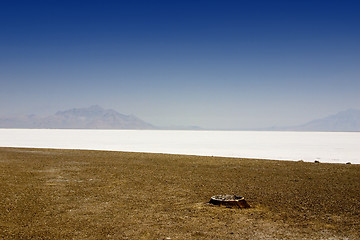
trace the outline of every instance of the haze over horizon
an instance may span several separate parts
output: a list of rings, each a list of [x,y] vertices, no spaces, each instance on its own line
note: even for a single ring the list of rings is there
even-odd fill
[[[355,1],[184,1],[35,1],[9,1],[0,3],[0,115],[31,114],[46,115],[61,110],[98,104],[125,114],[132,114],[152,124],[161,126],[180,125],[195,125],[207,128],[254,128],[295,125],[351,108],[360,109],[360,58],[359,3]]]

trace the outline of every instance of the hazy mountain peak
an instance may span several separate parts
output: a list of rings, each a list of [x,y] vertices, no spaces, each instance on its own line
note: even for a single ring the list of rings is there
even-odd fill
[[[55,114],[57,115],[72,114],[76,114],[93,113],[101,113],[105,111],[105,109],[104,109],[99,106],[95,105],[88,108],[75,108],[62,111],[59,111]]]
[[[59,111],[55,114],[44,118],[34,117],[12,118],[0,119],[0,127],[15,128],[68,128],[73,129],[77,128],[82,129],[154,129],[155,127],[134,116],[130,116],[119,113],[111,109],[107,110],[97,105],[86,108],[75,108],[63,111]]]
[[[347,110],[339,112],[335,114],[322,118],[311,121],[302,125],[284,128],[276,128],[273,130],[279,130],[302,131],[322,131],[345,132],[360,132],[360,110],[356,109],[347,109]]]
[[[352,108],[348,109],[344,111],[342,111],[332,116],[339,115],[342,116],[340,115],[355,116],[360,116],[360,111],[359,109],[355,109]]]

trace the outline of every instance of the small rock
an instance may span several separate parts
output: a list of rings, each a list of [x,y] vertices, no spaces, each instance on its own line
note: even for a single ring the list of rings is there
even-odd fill
[[[210,204],[223,206],[231,208],[250,208],[250,205],[245,201],[244,197],[242,197],[234,195],[218,195],[211,197],[211,198],[209,202]]]

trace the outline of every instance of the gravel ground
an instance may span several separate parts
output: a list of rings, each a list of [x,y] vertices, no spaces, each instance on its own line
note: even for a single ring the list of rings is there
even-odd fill
[[[331,164],[228,158],[97,151],[0,148],[0,239],[7,239],[360,239],[360,165]],[[247,209],[234,209],[216,206],[207,203],[212,195],[233,194],[245,197],[251,208]]]

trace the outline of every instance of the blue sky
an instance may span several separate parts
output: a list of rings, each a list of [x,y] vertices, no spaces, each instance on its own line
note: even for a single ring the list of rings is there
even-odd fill
[[[45,115],[70,108],[85,107],[96,104],[127,114],[133,114],[155,125],[194,125],[213,128],[251,128],[275,126],[294,125],[350,108],[360,108],[360,14],[360,4],[355,1],[147,1],[14,1],[0,1],[0,115],[31,114]]]

